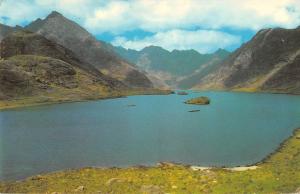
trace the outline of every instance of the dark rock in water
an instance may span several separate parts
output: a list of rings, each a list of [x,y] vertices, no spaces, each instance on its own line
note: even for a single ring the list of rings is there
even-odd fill
[[[189,110],[191,111],[187,111],[190,112],[199,112],[201,110]]]
[[[186,104],[190,104],[201,105],[205,105],[210,104],[210,99],[207,97],[201,96],[203,97],[199,97],[195,98],[185,101]]]
[[[176,93],[179,95],[188,95],[188,93],[183,91],[181,91]]]
[[[133,104],[130,104],[126,106],[130,107],[135,107],[137,105]]]

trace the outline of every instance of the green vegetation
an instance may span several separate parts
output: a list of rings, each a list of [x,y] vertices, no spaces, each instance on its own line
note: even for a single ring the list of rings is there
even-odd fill
[[[261,162],[256,167],[226,169],[222,168],[199,168],[168,163],[162,163],[155,167],[108,168],[86,168],[75,170],[69,170],[31,177],[22,181],[14,182],[4,182],[0,183],[0,192],[23,192],[44,193],[48,192],[67,193],[81,192],[88,193],[168,193],[289,193],[299,190],[300,184],[300,131],[298,128],[291,137],[281,144],[280,148]]]
[[[189,104],[202,105],[206,105],[210,103],[210,101],[208,97],[202,97],[204,96],[200,97],[199,97],[188,100],[184,103]]]

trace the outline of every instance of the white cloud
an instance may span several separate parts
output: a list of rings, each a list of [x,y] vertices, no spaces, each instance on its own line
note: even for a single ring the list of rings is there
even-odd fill
[[[224,27],[258,30],[265,27],[278,26],[290,28],[300,24],[300,0],[250,0],[246,1],[236,0],[183,0],[132,0],[130,1],[111,1],[103,7],[97,8],[87,19],[85,25],[89,28],[96,31],[107,31],[117,33],[137,28],[153,32],[172,29],[176,28],[187,29],[195,26],[208,29],[218,29]],[[290,8],[295,9],[292,12]]]
[[[195,31],[179,30],[169,30],[171,31],[161,32],[157,33],[152,36],[148,36],[142,39],[129,40],[124,37],[119,36],[115,38],[112,44],[116,46],[122,46],[126,48],[137,49],[135,50],[140,50],[147,46],[153,45],[160,46],[170,51],[176,49],[183,50],[190,49],[194,49],[202,53],[207,53],[215,51],[218,48],[224,48],[235,45],[239,45],[241,42],[241,38],[238,36],[234,36],[230,34],[222,32],[211,30],[199,30]]]
[[[10,18],[8,24],[13,25],[39,17],[43,17],[52,10],[56,10],[63,13],[67,16],[77,20],[91,31],[95,33],[110,32],[117,34],[126,31],[134,29],[140,29],[153,32],[164,31],[175,29],[189,29],[194,27],[198,27],[206,29],[218,29],[225,27],[257,30],[261,28],[276,26],[291,28],[300,25],[300,0],[294,0],[216,0],[134,0],[130,0],[126,1],[120,0],[107,1],[103,0],[98,1],[92,0],[20,0],[16,1],[12,0],[5,0],[0,7],[0,18],[4,16]]]
[[[240,38],[233,35],[220,32],[223,28],[251,30],[256,31],[262,28],[271,27],[276,27],[293,28],[300,25],[300,0],[190,0],[114,0],[110,1],[104,0],[15,0],[4,0],[0,6],[0,23],[11,25],[22,24],[30,22],[39,17],[43,18],[53,10],[56,10],[85,27],[89,31],[97,35],[107,32],[112,33],[119,37],[114,40],[114,44],[121,45],[128,48],[134,48],[139,49],[150,44],[159,45],[171,50],[175,48],[182,49],[188,49],[193,48],[201,52],[208,52],[220,47],[223,48],[240,43]],[[153,33],[155,35],[136,40],[128,40],[121,36],[124,32],[137,29]],[[205,30],[191,31],[191,29],[207,29]]]
[[[95,5],[95,1],[91,0],[17,0],[19,1],[11,0],[4,0],[0,6],[0,23],[4,23],[4,24],[13,26],[16,25],[25,24],[30,22],[38,18],[43,18],[48,15],[51,11],[55,10],[61,12],[66,16],[72,19],[77,20],[83,25],[90,12],[98,7]],[[98,6],[102,6],[103,3],[98,1]]]

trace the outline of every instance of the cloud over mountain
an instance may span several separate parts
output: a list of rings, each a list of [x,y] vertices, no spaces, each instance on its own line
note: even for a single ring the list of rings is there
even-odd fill
[[[4,0],[0,7],[0,22],[8,25],[25,24],[39,17],[43,18],[53,10],[56,10],[82,25],[95,35],[104,37],[108,34],[110,38],[108,41],[114,40],[114,42],[123,43],[124,47],[131,45],[135,48],[145,44],[144,42],[151,42],[163,47],[163,44],[157,41],[164,34],[184,32],[188,34],[209,33],[209,37],[214,33],[219,35],[217,39],[218,40],[226,35],[226,40],[230,39],[240,33],[241,30],[251,32],[245,35],[241,34],[243,38],[248,40],[258,29],[270,27],[275,27],[294,28],[300,24],[300,0],[280,0],[276,1],[272,0],[249,0],[245,1],[237,0],[226,0],[222,1],[216,0],[155,0],[151,1],[145,0],[132,0],[124,1],[120,0],[108,1],[103,0],[99,1],[89,0],[21,0],[16,1],[8,0]],[[182,43],[177,47],[184,48],[195,49],[200,51],[204,48],[198,48],[193,44],[188,45],[188,41]],[[136,31],[146,32],[153,35],[142,35]],[[232,44],[222,41],[221,45],[227,46]],[[206,39],[212,41],[211,45],[220,46],[214,43],[215,39]],[[218,47],[211,49],[209,48],[205,50],[214,50]],[[169,44],[168,48],[173,48]],[[233,42],[236,42],[236,36]]]
[[[120,36],[115,38],[112,44],[116,46],[122,46],[126,48],[130,48],[138,50],[144,49],[142,48],[152,45],[159,45],[168,50],[171,51],[175,49],[184,50],[188,49],[193,48],[201,53],[208,53],[212,52],[216,50],[215,48],[225,48],[232,45],[238,45],[242,39],[238,36],[235,36],[227,33],[211,30],[199,30],[193,31],[183,30],[179,30],[175,29],[177,30],[172,30],[164,32],[159,32],[151,36],[147,36],[141,39],[128,40],[124,37]]]

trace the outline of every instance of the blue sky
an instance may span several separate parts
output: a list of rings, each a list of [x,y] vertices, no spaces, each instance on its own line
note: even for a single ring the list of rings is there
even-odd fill
[[[242,43],[248,41],[259,29],[273,27],[294,28],[300,25],[300,0],[294,0],[209,0],[112,0],[110,1],[104,0],[20,0],[16,1],[10,0],[0,0],[0,23],[11,25],[25,25],[38,18],[44,18],[53,10],[57,11],[80,24],[99,39],[109,42],[116,46],[121,46],[138,50],[150,45],[154,45],[163,47],[169,50],[177,49],[181,50],[186,49],[194,49],[202,53],[210,53],[220,48],[226,49],[231,51],[239,47]]]

